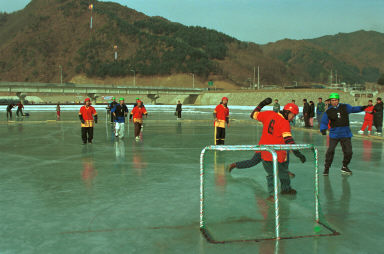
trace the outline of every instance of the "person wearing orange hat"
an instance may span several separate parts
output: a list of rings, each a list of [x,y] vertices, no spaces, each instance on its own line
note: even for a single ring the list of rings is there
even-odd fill
[[[214,118],[214,122],[215,132],[214,136],[215,140],[215,145],[224,145],[225,137],[225,130],[226,126],[229,127],[229,109],[227,105],[228,103],[228,99],[227,97],[223,97],[220,104],[216,106],[216,107],[213,114]]]
[[[95,109],[91,104],[90,98],[86,98],[84,101],[85,105],[80,108],[79,114],[79,118],[81,122],[81,128],[82,138],[83,144],[89,143],[92,144],[93,136],[93,128],[95,123],[97,123],[98,119],[97,113]]]
[[[134,133],[136,141],[139,141],[140,139],[140,135],[141,129],[143,122],[143,116],[144,114],[147,118],[147,112],[145,108],[140,100],[137,101],[137,106],[135,106],[132,110],[130,114],[130,119],[131,121],[133,117],[134,127]]]
[[[299,112],[298,106],[292,103],[289,103],[284,106],[283,110],[279,112],[269,111],[261,112],[261,109],[272,102],[272,98],[266,98],[255,108],[250,117],[263,123],[263,131],[258,145],[292,144],[295,144],[294,140],[292,136],[289,122],[292,121]],[[272,155],[266,151],[261,152],[257,151],[251,160],[242,161],[231,164],[228,168],[230,173],[235,168],[249,168],[254,166],[263,161],[263,166],[268,175],[267,176],[267,181],[268,189],[271,199],[272,197],[274,190],[273,175],[273,166]],[[294,195],[298,192],[292,188],[291,189],[288,167],[288,158],[287,151],[277,151],[279,176],[281,184],[282,194],[287,194]],[[299,150],[293,150],[294,155],[300,159],[303,164],[306,160],[305,157]]]

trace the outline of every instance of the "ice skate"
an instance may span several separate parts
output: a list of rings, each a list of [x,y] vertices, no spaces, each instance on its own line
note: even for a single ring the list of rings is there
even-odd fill
[[[281,191],[281,194],[284,195],[296,195],[297,193],[297,191],[295,189],[291,188],[290,190],[286,191]]]
[[[234,163],[231,164],[227,166],[227,170],[230,174],[231,172],[235,167],[236,169],[236,164]]]
[[[343,166],[341,169],[342,174],[345,174],[352,175],[352,171],[346,166]]]
[[[359,129],[358,134],[364,134],[364,131],[360,130]]]
[[[323,172],[323,176],[328,176],[329,174],[329,169],[327,168],[325,168]]]

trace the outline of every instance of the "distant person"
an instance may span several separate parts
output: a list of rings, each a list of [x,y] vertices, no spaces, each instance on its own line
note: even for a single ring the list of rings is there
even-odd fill
[[[315,106],[313,101],[310,101],[309,103],[310,107],[309,118],[309,123],[310,127],[313,127],[313,122],[315,114]]]
[[[128,113],[128,109],[126,105],[125,104],[124,98],[120,98],[119,100],[119,104],[117,104],[113,109],[112,107],[111,111],[113,114],[115,121],[115,137],[123,138],[124,137],[125,127],[125,118],[127,117]]]
[[[326,99],[328,100],[325,100],[325,104],[324,111],[325,113],[329,107],[330,103],[330,99]],[[321,123],[321,120],[320,121]]]
[[[370,135],[372,130],[373,118],[373,110],[374,108],[372,100],[369,100],[368,103],[368,107],[363,111],[365,111],[365,115],[363,125],[361,129],[361,130],[358,131],[359,134],[363,134],[367,126],[368,128],[368,134]]]
[[[278,99],[275,99],[274,103],[275,102],[273,106],[273,111],[277,113],[280,111],[280,104],[278,103]]]
[[[12,110],[14,106],[13,102],[12,104],[11,102],[7,107],[6,112],[7,110],[7,120],[12,120]]]
[[[320,126],[321,119],[325,111],[325,103],[323,102],[321,96],[320,98],[319,96],[318,101],[316,109],[316,115],[319,128]]]
[[[60,120],[61,110],[60,106],[60,102],[58,103],[57,104],[56,108],[57,116],[57,120]]]
[[[94,107],[91,106],[91,102],[89,97],[84,100],[85,105],[80,108],[79,114],[79,118],[81,122],[81,131],[83,144],[87,144],[87,142],[91,144],[92,144],[94,130],[93,130],[95,122],[96,124],[98,120],[98,118],[97,113]]]
[[[18,106],[16,113],[17,117],[21,116],[19,115],[23,116],[23,112],[24,106],[21,101],[17,104],[17,108]]]
[[[118,103],[116,101],[115,97],[112,97],[112,102],[110,103],[108,108],[110,112],[110,122],[111,124],[114,123],[114,116],[112,112],[111,111]]]
[[[377,134],[378,135],[382,135],[383,117],[383,102],[381,98],[379,97],[378,97],[375,105],[373,111],[374,113],[373,118],[373,122],[375,126]]]
[[[130,114],[130,119],[131,121],[133,117],[134,127],[134,133],[136,141],[139,141],[140,139],[140,135],[143,122],[143,115],[145,115],[147,117],[148,114],[145,108],[140,100],[137,101],[137,106],[135,106],[132,110]]]
[[[228,99],[227,97],[223,97],[219,105],[217,105],[213,113],[214,118],[214,122],[215,132],[214,130],[215,145],[224,145],[226,133],[225,134],[226,126],[229,127],[229,109],[227,103],[228,105]]]
[[[335,93],[330,93],[330,103],[329,107],[323,116],[321,121],[320,132],[325,135],[330,125],[329,136],[329,146],[326,153],[323,176],[328,176],[331,165],[333,161],[336,146],[340,142],[344,156],[342,163],[343,165],[341,169],[342,174],[346,174],[351,175],[352,171],[348,167],[349,164],[352,158],[352,146],[351,139],[353,135],[351,131],[350,126],[349,114],[354,113],[358,113],[366,109],[368,106],[358,106],[352,107],[351,105],[339,103],[339,94]]]
[[[142,106],[145,107],[143,102],[144,101],[140,100],[141,99],[137,97],[136,100],[136,101],[134,105],[135,108],[138,104],[138,101],[140,101]]]
[[[182,105],[179,99],[177,104],[176,111],[175,113],[177,114],[177,119],[179,120],[181,119]]]
[[[290,122],[291,127],[292,126],[295,126],[296,122],[296,115]],[[295,100],[292,100],[291,103],[295,105],[296,105]]]
[[[307,101],[307,99],[303,99],[303,115],[305,124],[305,128],[310,128],[310,122],[309,124],[310,114],[310,107]]]

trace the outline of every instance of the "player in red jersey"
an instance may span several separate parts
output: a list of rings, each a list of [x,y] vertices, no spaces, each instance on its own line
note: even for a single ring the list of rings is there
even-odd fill
[[[94,123],[97,123],[98,118],[97,113],[94,107],[91,106],[91,102],[89,98],[86,98],[84,101],[85,105],[80,108],[79,117],[79,118],[81,122],[81,128],[82,138],[83,144],[89,143],[92,144],[93,136],[93,131]]]
[[[229,109],[227,105],[228,103],[228,99],[227,97],[223,97],[220,104],[216,106],[216,107],[213,114],[215,121],[214,119],[215,132],[214,137],[215,135],[215,145],[224,145],[225,137],[225,132],[226,124],[228,128],[229,126]]]
[[[131,120],[133,116],[134,127],[135,126],[134,134],[137,141],[140,139],[140,134],[143,122],[143,116],[144,114],[147,118],[147,112],[145,107],[143,106],[141,101],[139,99],[137,102],[137,106],[134,107],[131,112],[130,116],[130,120]]]
[[[297,105],[290,103],[284,106],[283,111],[278,112],[268,111],[261,112],[261,109],[272,102],[272,98],[267,98],[259,104],[251,114],[251,118],[259,121],[263,123],[263,132],[258,145],[292,144],[295,144],[292,136],[289,122],[292,121],[299,112]],[[256,165],[262,161],[264,168],[268,175],[267,177],[268,190],[271,196],[274,192],[273,175],[273,168],[272,155],[266,151],[256,152],[252,159],[231,164],[229,168],[230,173],[235,168],[249,168]],[[296,190],[291,188],[288,168],[287,151],[277,151],[279,176],[281,184],[282,194],[296,194]],[[305,156],[297,150],[293,150],[294,155],[298,157],[303,164],[306,160]]]
[[[366,112],[365,115],[363,125],[361,129],[358,133],[361,134],[363,134],[367,126],[368,128],[368,134],[370,135],[372,130],[373,118],[373,110],[374,108],[372,100],[370,100],[369,99],[368,104],[367,109],[366,107],[364,111]]]

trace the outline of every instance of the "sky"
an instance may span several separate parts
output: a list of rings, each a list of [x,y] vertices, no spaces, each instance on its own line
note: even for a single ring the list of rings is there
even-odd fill
[[[201,26],[220,31],[243,41],[248,41],[263,44],[287,38],[292,39],[306,39],[335,34],[341,32],[346,33],[361,30],[372,30],[384,33],[384,0],[109,0],[136,10],[150,16],[161,16],[169,20],[187,25]],[[11,12],[24,8],[31,0],[0,0],[0,11]]]

